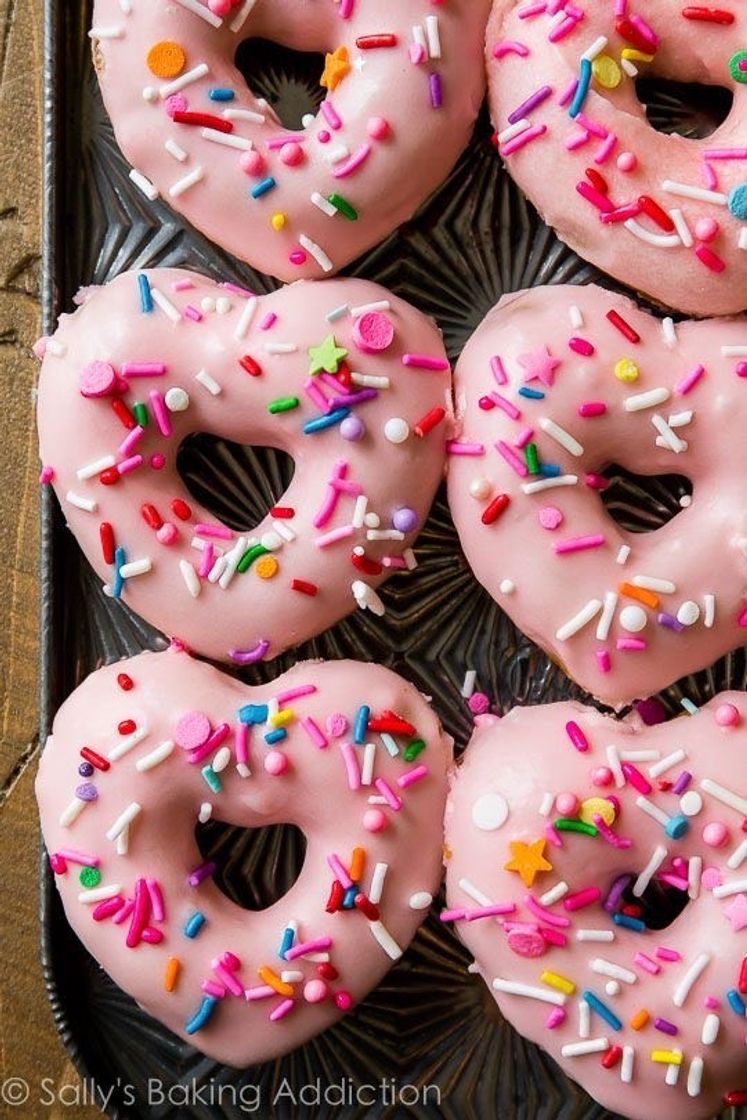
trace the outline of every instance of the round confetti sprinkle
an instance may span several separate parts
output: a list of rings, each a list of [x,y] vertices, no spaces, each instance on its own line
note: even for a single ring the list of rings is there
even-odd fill
[[[325,724],[327,732],[332,738],[340,738],[346,734],[349,729],[349,722],[346,716],[340,713],[333,713],[326,718]]]
[[[404,507],[395,511],[392,522],[395,530],[405,533],[411,533],[418,529],[419,523],[418,517],[414,510]]]
[[[482,715],[488,712],[490,707],[490,700],[488,696],[481,692],[475,692],[468,700],[468,708],[473,715]]]
[[[186,55],[184,49],[175,41],[163,40],[153,45],[148,52],[146,60],[149,69],[156,77],[167,80],[173,79],[183,72],[186,62]]]
[[[175,730],[174,737],[178,745],[186,750],[195,750],[202,746],[210,736],[211,730],[211,724],[209,718],[202,711],[190,711],[181,717],[177,723]]]
[[[556,796],[555,805],[558,813],[564,817],[571,817],[576,814],[578,807],[578,799],[576,795],[572,793],[561,793]]]
[[[178,413],[186,410],[190,403],[190,398],[188,393],[182,387],[174,386],[167,391],[164,400],[169,411]]]
[[[631,633],[638,633],[645,629],[648,621],[648,617],[645,610],[641,607],[636,605],[631,605],[623,608],[620,613],[619,620],[622,627],[627,631]]]
[[[271,750],[266,754],[264,762],[265,771],[273,776],[281,776],[289,770],[289,759],[285,753],[277,750]]]
[[[380,353],[386,351],[392,344],[395,334],[394,327],[390,319],[383,313],[371,311],[361,316],[355,321],[353,329],[353,339],[358,349],[366,353]]]
[[[313,1004],[322,1002],[327,998],[328,992],[328,988],[325,982],[320,979],[312,979],[305,984],[303,991],[304,999],[309,1003]]]
[[[702,834],[703,840],[708,846],[716,848],[724,846],[728,842],[729,832],[727,826],[722,822],[711,822],[704,827]]]
[[[639,369],[636,363],[632,359],[626,358],[622,358],[615,364],[614,372],[617,379],[625,383],[633,383],[639,378]]]
[[[363,438],[366,430],[364,422],[358,416],[349,416],[344,419],[340,426],[340,433],[342,438],[350,442],[356,442]]]
[[[384,426],[384,434],[386,439],[393,444],[400,444],[406,441],[410,433],[409,425],[403,418],[395,417],[388,420]]]
[[[381,809],[369,809],[364,813],[363,820],[364,829],[372,833],[377,833],[385,830],[389,821]]]
[[[491,495],[493,488],[492,483],[487,478],[474,478],[470,484],[469,491],[471,496],[477,500],[485,500]]]
[[[740,50],[731,57],[729,63],[729,68],[730,74],[733,80],[741,84],[747,84],[747,50]]]
[[[472,821],[477,828],[483,831],[493,831],[499,829],[506,821],[509,811],[506,799],[501,794],[493,792],[481,795],[475,802],[472,809]]]
[[[700,617],[700,608],[698,604],[691,600],[683,603],[678,610],[677,615],[677,620],[682,624],[686,626],[690,626],[697,622]]]
[[[99,869],[92,867],[85,867],[80,871],[79,878],[79,882],[84,888],[93,889],[99,885],[102,877]]]
[[[747,183],[742,183],[731,190],[728,196],[728,207],[731,214],[737,219],[743,221],[747,221]]]
[[[276,559],[271,556],[263,556],[254,564],[254,570],[257,576],[264,580],[268,580],[274,577],[277,573],[279,569],[279,565]]]
[[[696,790],[689,790],[679,799],[680,810],[685,816],[690,817],[698,815],[701,811],[703,807],[703,801],[701,796]]]
[[[429,908],[433,900],[432,896],[428,891],[415,892],[410,896],[408,904],[411,910],[421,911]]]
[[[541,509],[538,514],[539,521],[541,526],[549,531],[553,531],[560,527],[564,520],[562,512],[556,507],[549,506]]]
[[[94,802],[98,797],[98,792],[96,786],[92,783],[87,782],[81,784],[76,787],[75,792],[76,797],[85,802]]]
[[[113,391],[117,382],[117,376],[112,366],[108,363],[101,361],[93,361],[84,366],[80,374],[79,385],[81,394],[88,398],[97,398],[107,395]]]
[[[78,768],[78,774],[82,777],[86,778],[92,776],[94,772],[94,768],[91,763],[83,761]]]
[[[738,709],[734,704],[726,703],[721,705],[716,709],[715,716],[716,723],[721,727],[735,727],[740,723],[741,719],[740,713]]]

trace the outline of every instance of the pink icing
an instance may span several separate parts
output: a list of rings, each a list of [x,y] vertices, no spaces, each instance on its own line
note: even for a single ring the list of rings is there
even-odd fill
[[[205,1054],[234,1066],[244,1067],[290,1051],[330,1025],[377,984],[413,936],[425,913],[419,894],[436,892],[440,874],[443,811],[450,744],[426,702],[409,683],[379,666],[349,662],[300,664],[267,686],[249,688],[181,652],[144,653],[125,663],[134,687],[125,692],[117,682],[119,664],[91,674],[59,711],[41,762],[36,789],[48,852],[96,853],[102,880],[97,889],[118,887],[118,914],[127,898],[134,901],[120,923],[112,921],[113,903],[80,903],[79,863],[56,859],[57,883],[70,924],[103,968],[149,1012],[182,1037],[205,995],[204,983],[231,985],[205,1026],[188,1037]],[[313,718],[319,727],[343,700],[351,721],[362,703],[370,706],[372,718],[390,709],[412,724],[427,747],[417,758],[427,763],[427,775],[402,790],[403,811],[378,810],[388,818],[387,830],[374,834],[363,827],[372,786],[351,790],[338,743],[321,750],[306,735],[300,719]],[[244,828],[283,822],[296,824],[307,836],[307,853],[302,874],[286,896],[265,910],[247,914],[217,889],[194,840],[198,813],[205,801],[213,805],[213,818]],[[294,713],[285,739],[269,752],[263,736],[271,729],[262,712],[249,728],[248,778],[236,772],[233,757],[219,775],[221,792],[212,791],[200,772],[216,755],[192,766],[178,747],[154,768],[139,772],[136,764],[171,739],[185,712],[203,712],[215,728],[225,721],[235,728],[244,705],[263,705],[300,685],[314,687],[299,693],[286,705]],[[358,846],[365,851],[359,891],[371,895],[378,863],[388,865],[375,918],[357,907],[328,913],[325,908],[335,876],[327,860],[336,856],[345,870]],[[86,743],[103,758],[122,742],[116,723],[130,717],[146,735],[126,753],[89,779],[99,793],[66,828],[60,821],[78,786],[79,749]],[[374,778],[387,778],[393,787],[414,765],[403,757],[411,735],[396,735],[402,754],[392,759],[372,730],[366,737],[375,744]],[[292,981],[291,1005],[280,1012],[286,994],[261,998],[262,968],[301,970],[304,979]],[[130,824],[126,855],[106,835],[123,811],[135,803],[141,808]],[[322,987],[316,961],[296,952],[325,951],[337,975]],[[291,919],[298,925],[289,958],[280,960],[278,949]],[[176,956],[181,966],[173,993],[163,988],[167,962]],[[182,932],[189,917],[199,910],[206,920],[193,940]],[[284,756],[285,769],[269,772],[261,765],[269,754]],[[223,745],[236,754],[233,729]]]
[[[629,5],[627,26],[616,21],[618,5],[580,0],[564,12],[549,4],[536,5],[536,14],[528,17],[525,0],[496,0],[486,33],[490,115],[499,137],[512,125],[525,130],[497,142],[510,173],[562,239],[590,262],[626,283],[679,310],[698,315],[726,314],[744,310],[747,257],[740,245],[744,216],[727,205],[730,192],[747,181],[747,86],[730,75],[730,64],[747,40],[747,13],[742,5],[723,5],[734,19],[727,24],[685,18],[683,10],[718,7],[674,4],[669,0],[649,0],[639,7],[655,37],[646,50],[653,60],[623,58],[622,52],[634,49],[629,23],[640,15]],[[657,133],[649,124],[625,65],[634,67],[639,76],[724,86],[734,94],[733,107],[723,124],[704,140]],[[589,91],[576,118],[569,116],[583,55],[602,39]],[[649,196],[665,213],[664,226],[639,209],[639,198]],[[698,224],[716,219],[722,229],[706,244],[698,241]],[[702,198],[686,197],[670,183],[708,191]],[[612,68],[614,89],[599,83],[599,67]],[[521,52],[496,50],[501,43],[515,39],[525,48]],[[602,222],[603,211],[620,210],[620,221]],[[682,235],[672,223],[672,210],[680,210]],[[603,176],[602,185],[586,171]],[[625,223],[623,208],[632,208]]]
[[[702,1120],[720,1111],[722,1095],[744,1082],[744,1018],[729,1006],[728,992],[738,1003],[747,915],[743,858],[747,733],[743,727],[722,730],[714,717],[718,704],[727,701],[747,711],[747,694],[730,692],[714,699],[694,716],[649,728],[630,718],[620,722],[574,702],[514,710],[498,723],[477,729],[454,778],[446,809],[447,908],[471,910],[494,903],[516,907],[508,918],[457,921],[457,928],[503,1013],[522,1034],[540,1045],[603,1106],[637,1120]],[[620,774],[605,813],[615,810],[607,829],[613,839],[629,838],[629,847],[618,847],[606,837],[554,829],[559,845],[544,842],[543,858],[552,865],[528,882],[504,866],[517,854],[509,845],[539,842],[560,813],[552,801],[573,791],[586,821],[603,794],[593,785],[592,772],[613,750],[618,765],[628,752],[653,789],[644,796]],[[645,893],[645,880],[638,878],[656,854],[661,861],[654,875],[676,892],[689,891],[689,902],[667,928],[638,931],[616,924],[610,916]],[[592,1054],[562,1055],[563,1047],[580,1043],[578,1004],[588,990],[619,1020],[619,1030],[592,1009],[589,1040],[607,1039]],[[638,806],[642,795],[667,817],[689,821],[689,830],[677,840]],[[676,1085],[665,1084],[668,1062],[653,1062],[651,1053],[679,1048],[683,1056]],[[601,1062],[613,1047],[633,1049],[631,1080],[620,1079],[627,1062],[620,1053],[608,1070]],[[708,848],[700,833],[715,824],[725,827],[729,840],[721,849]],[[567,729],[571,721],[581,728],[591,746],[588,755],[575,751]],[[612,906],[613,885],[623,875],[630,875],[632,892]],[[529,995],[505,990],[514,981],[557,1000],[555,1007]],[[610,993],[605,988],[611,977],[599,960],[626,970]],[[640,1010],[648,1011],[649,1021],[636,1031],[629,1023]],[[693,776],[684,795],[673,792],[685,770]],[[612,941],[583,940],[586,930],[603,931]],[[547,974],[558,976],[574,989],[561,991]],[[719,867],[703,873],[699,884],[698,861]],[[675,1036],[655,1024],[659,1020],[676,1028]],[[685,752],[668,765],[663,762],[676,751]],[[723,789],[734,799],[732,807],[723,802]],[[716,1007],[719,1021],[705,1019]]]
[[[443,180],[468,142],[484,93],[483,33],[490,0],[453,0],[438,9],[419,0],[382,0],[375,6],[355,3],[347,19],[332,0],[310,5],[304,0],[239,5],[216,27],[180,3],[138,4],[126,19],[117,0],[95,0],[92,34],[103,96],[125,156],[183,216],[215,242],[265,272],[289,280],[339,269],[405,221]],[[247,38],[264,38],[301,51],[347,51],[349,70],[327,96],[321,113],[309,127],[286,132],[270,107],[256,98],[232,62],[239,44]],[[190,112],[206,113],[234,126],[228,143],[203,137],[200,126],[170,120],[172,82],[153,74],[146,60],[153,45],[163,41],[177,42],[187,57],[176,84],[203,63],[209,71],[181,89]],[[326,213],[310,200],[315,196],[342,195],[358,214],[357,221]],[[437,30],[419,66],[408,59],[415,24],[425,38],[428,19],[437,20]],[[251,176],[274,178],[275,186],[257,199],[250,195],[260,178],[248,183],[240,165],[249,145],[253,146]],[[356,41],[384,33],[396,36],[393,45],[360,50]],[[214,101],[208,94],[216,88],[233,92],[231,101]],[[181,163],[163,145],[174,141],[188,158]],[[317,143],[318,125],[330,126],[330,144]],[[200,168],[203,177],[184,188],[183,179]],[[441,100],[433,98],[432,80],[440,78]],[[277,232],[270,221],[278,213],[286,218]],[[279,134],[288,138],[285,146],[272,146]],[[232,117],[238,110],[253,117]]]
[[[465,348],[455,373],[456,400],[461,404],[459,439],[482,448],[479,458],[451,456],[449,467],[449,501],[464,551],[476,576],[525,633],[549,651],[584,688],[615,707],[643,697],[708,664],[743,643],[744,546],[747,530],[741,426],[743,382],[734,373],[738,354],[747,347],[747,323],[742,319],[680,323],[666,336],[660,324],[629,301],[595,287],[559,286],[515,294],[504,299],[489,315]],[[612,462],[641,475],[676,473],[688,476],[694,487],[691,503],[663,527],[651,533],[626,533],[606,512],[597,489],[586,482]],[[529,473],[524,452],[514,451],[516,435],[530,422],[540,462],[559,468],[562,485]],[[479,400],[491,387],[494,355],[499,355],[509,381],[501,393],[520,414],[479,408]],[[549,499],[563,515],[562,527],[550,535],[539,520]],[[567,345],[576,334],[592,342],[595,352],[588,359]],[[640,337],[633,343],[606,316],[615,314]],[[469,491],[475,479],[488,480],[475,499]],[[631,585],[639,584],[645,603],[631,596]],[[515,585],[510,596],[500,590],[506,578]],[[521,390],[545,394],[541,399],[520,396]],[[622,361],[622,373],[636,380],[621,380],[614,372]],[[573,619],[580,619],[575,634],[566,629]],[[508,499],[501,512],[495,504],[500,496]],[[587,412],[587,401],[606,405]],[[667,442],[654,423],[665,424]],[[594,614],[581,626],[585,608]],[[540,483],[552,488],[527,493]]]

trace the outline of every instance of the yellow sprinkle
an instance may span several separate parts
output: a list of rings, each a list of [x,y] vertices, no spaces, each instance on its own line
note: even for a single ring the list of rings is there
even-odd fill
[[[609,827],[614,823],[616,816],[615,810],[613,805],[608,799],[599,797],[593,797],[585,800],[581,803],[580,809],[578,815],[581,820],[588,824],[594,824],[593,818],[595,815],[600,816]]]
[[[639,376],[639,369],[635,362],[628,358],[623,358],[616,363],[614,371],[616,377],[621,381],[628,383],[635,382]]]
[[[277,212],[271,216],[271,227],[277,232],[281,231],[287,223],[287,215],[281,212]]]
[[[269,723],[276,728],[288,726],[295,718],[295,712],[291,709],[280,709],[269,717]]]
[[[646,1026],[650,1019],[650,1013],[645,1009],[641,1009],[632,1016],[630,1020],[630,1024],[631,1028],[637,1031]]]
[[[277,573],[279,569],[279,565],[274,556],[265,555],[258,560],[254,566],[254,574],[265,580],[273,578]]]
[[[649,62],[653,61],[654,56],[652,55],[633,48],[624,48],[621,53],[621,57],[627,60],[632,61]]]
[[[683,1060],[683,1055],[678,1052],[670,1050],[653,1050],[651,1053],[651,1060],[657,1063],[681,1065]]]
[[[545,971],[541,974],[540,981],[562,992],[567,995],[573,994],[576,989],[575,983],[562,975],[549,971]]]
[[[365,864],[365,849],[358,847],[353,849],[349,871],[350,879],[355,883],[359,882],[363,875]]]
[[[619,85],[622,79],[622,72],[616,61],[610,56],[606,54],[600,54],[592,61],[592,73],[597,82],[605,89],[614,89]]]
[[[164,987],[167,992],[173,992],[176,986],[177,981],[181,968],[181,964],[179,959],[175,957],[170,957],[167,962],[166,970],[164,980]]]
[[[288,997],[293,996],[294,990],[293,985],[283,982],[281,979],[269,966],[264,966],[258,969],[258,974],[260,978],[267,986],[271,987],[279,994]]]

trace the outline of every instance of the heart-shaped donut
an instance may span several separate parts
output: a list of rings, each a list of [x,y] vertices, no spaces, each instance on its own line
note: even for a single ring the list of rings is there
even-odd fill
[[[745,1016],[747,1004],[747,824],[747,694],[723,693],[691,716],[650,728],[632,720],[620,722],[574,702],[513,710],[501,720],[482,716],[453,782],[446,810],[447,908],[441,917],[454,923],[503,1013],[521,1034],[542,1046],[600,1104],[635,1120],[697,1120],[717,1113],[721,1102],[739,1103],[745,1083]]]
[[[53,482],[68,522],[91,564],[117,595],[152,624],[204,654],[243,664],[269,657],[320,632],[359,606],[384,613],[375,588],[389,573],[414,565],[411,547],[443,475],[445,441],[451,418],[449,366],[438,330],[430,320],[378,286],[359,280],[306,281],[260,298],[179,269],[124,274],[103,288],[86,290],[76,314],[63,317],[54,338],[44,341],[38,412],[43,477]],[[277,447],[292,455],[296,469],[292,483],[258,526],[227,527],[191,496],[177,470],[177,451],[187,436],[205,432],[238,443]]]
[[[526,634],[550,652],[579,684],[607,703],[618,706],[651,693],[712,662],[744,641],[747,531],[747,444],[742,436],[742,415],[747,404],[747,320],[660,323],[628,300],[595,286],[538,288],[505,297],[479,327],[462,354],[454,377],[460,437],[450,445],[449,500],[464,552],[477,578]],[[682,511],[654,532],[626,532],[605,508],[600,494],[607,481],[601,472],[615,465],[637,475],[678,474],[688,479],[694,491],[681,497]]]
[[[213,4],[197,0],[128,4],[126,14],[119,0],[95,0],[92,35],[97,74],[119,145],[134,168],[130,176],[150,200],[160,196],[210,239],[262,271],[287,280],[319,276],[338,270],[389,234],[412,213],[443,180],[467,144],[483,98],[485,83],[483,48],[489,0],[453,0],[439,6],[424,0],[381,0],[374,6],[361,0],[242,0]],[[327,91],[318,113],[287,129],[269,105],[248,88],[234,61],[240,45],[247,39],[266,39],[297,51],[326,53],[319,84]]]
[[[512,176],[561,238],[582,256],[625,283],[678,310],[698,315],[730,314],[747,307],[747,12],[739,2],[718,7],[657,0],[625,3],[495,0],[487,34],[489,100],[496,146]],[[657,107],[677,106],[677,82],[721,88],[731,109],[715,132],[700,137],[656,132],[638,95],[637,80],[664,80]],[[701,116],[707,122],[707,100],[704,95]]]
[[[88,677],[59,711],[41,760],[37,789],[43,834],[67,917],[80,939],[107,972],[150,1013],[210,1057],[241,1067],[285,1053],[323,1030],[367,995],[406,948],[424,917],[439,882],[442,856],[442,822],[451,745],[425,699],[402,678],[379,666],[354,662],[302,663],[266,686],[248,687],[174,649],[107,666]],[[211,818],[248,829],[289,822],[303,831],[307,847],[301,875],[285,896],[265,910],[247,913],[220,891],[212,878],[216,866],[202,858],[194,835],[197,824]]]

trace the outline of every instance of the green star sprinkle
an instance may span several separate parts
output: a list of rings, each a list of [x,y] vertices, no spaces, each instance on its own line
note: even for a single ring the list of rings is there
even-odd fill
[[[330,374],[337,374],[341,361],[347,356],[348,350],[337,346],[334,335],[330,333],[320,346],[309,348],[308,353],[311,362],[309,372],[312,377],[324,371]]]

